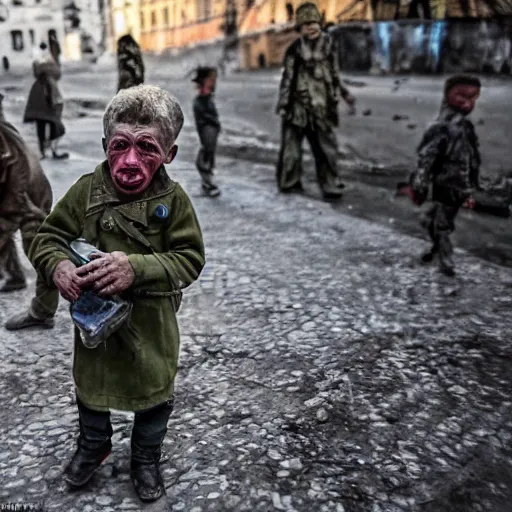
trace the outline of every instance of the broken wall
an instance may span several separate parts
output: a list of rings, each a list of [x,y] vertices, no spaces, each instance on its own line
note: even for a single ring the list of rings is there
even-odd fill
[[[512,19],[492,20],[466,20],[405,20],[368,23],[353,23],[339,25],[331,31],[338,41],[341,68],[347,71],[368,71],[372,70],[391,73],[489,72],[499,74],[511,74],[512,62]]]

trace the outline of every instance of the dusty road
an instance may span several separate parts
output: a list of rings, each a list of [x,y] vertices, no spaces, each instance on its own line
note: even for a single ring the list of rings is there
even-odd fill
[[[0,503],[44,501],[48,510],[84,511],[163,510],[194,512],[294,511],[301,512],[508,512],[512,497],[511,318],[512,269],[496,266],[459,248],[456,253],[459,276],[453,281],[416,262],[427,243],[404,233],[389,218],[367,219],[369,208],[347,214],[382,193],[389,202],[389,192],[352,183],[339,210],[312,197],[282,197],[275,192],[271,166],[225,156],[219,158],[219,181],[223,194],[216,201],[200,197],[193,163],[196,139],[189,118],[181,137],[178,159],[167,169],[191,195],[204,231],[212,284],[203,280],[189,288],[180,315],[182,346],[176,410],[170,421],[163,468],[169,499],[147,508],[139,505],[128,480],[130,416],[115,412],[114,452],[85,490],[70,494],[62,483],[59,473],[73,450],[77,424],[70,367],[72,355],[71,328],[66,302],[62,301],[54,331],[0,333],[0,437]],[[70,161],[43,161],[57,198],[83,173],[90,172],[102,157],[100,115],[90,110],[81,118],[68,109],[66,146],[72,150]],[[0,297],[0,322],[29,302],[30,290]],[[93,75],[66,79],[85,94],[89,80],[89,97],[106,97],[92,85]],[[21,115],[22,103],[12,101],[5,112],[14,123]],[[31,126],[20,126],[31,144],[35,142]],[[34,275],[24,260],[33,287]],[[249,126],[252,118],[238,118]]]

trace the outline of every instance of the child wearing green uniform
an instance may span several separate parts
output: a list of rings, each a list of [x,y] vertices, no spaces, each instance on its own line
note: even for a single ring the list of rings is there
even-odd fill
[[[112,431],[109,409],[133,411],[135,416],[131,442],[131,475],[137,494],[142,501],[154,501],[166,493],[159,467],[161,448],[173,402],[173,389],[179,355],[179,332],[176,317],[183,289],[197,279],[204,265],[204,248],[200,227],[190,199],[180,185],[168,177],[164,165],[171,163],[177,152],[176,139],[183,125],[183,113],[176,99],[163,90],[152,86],[140,85],[119,92],[108,105],[103,119],[104,131],[103,144],[107,157],[92,173],[82,176],[60,200],[42,225],[29,253],[30,259],[49,286],[56,287],[64,299],[75,302],[83,290],[92,290],[101,296],[119,295],[133,304],[130,321],[109,337],[106,343],[92,349],[84,347],[79,330],[75,328],[75,349],[73,367],[80,426],[77,451],[65,470],[64,478],[73,488],[84,485],[110,452]],[[100,251],[92,261],[80,267],[74,266],[68,245],[77,238],[84,238]]]

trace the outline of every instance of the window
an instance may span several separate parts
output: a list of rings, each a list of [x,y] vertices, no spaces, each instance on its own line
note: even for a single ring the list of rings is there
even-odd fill
[[[23,35],[22,31],[16,30],[12,31],[11,30],[12,44],[12,49],[15,51],[23,51],[24,47],[23,40]]]
[[[163,10],[163,22],[165,26],[168,26],[169,24],[169,11],[168,7],[165,7]]]
[[[157,23],[156,16],[156,11],[152,11],[151,14],[151,26],[154,27],[155,27]]]
[[[35,46],[35,33],[33,29],[29,29],[30,42],[31,46]]]

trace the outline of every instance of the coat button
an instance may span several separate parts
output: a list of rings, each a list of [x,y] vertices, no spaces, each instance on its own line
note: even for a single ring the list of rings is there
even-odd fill
[[[111,219],[103,219],[102,222],[102,227],[105,231],[109,231],[113,229],[114,225]]]
[[[156,208],[154,212],[154,216],[161,220],[163,220],[167,219],[169,214],[168,209],[165,205],[159,204]]]

